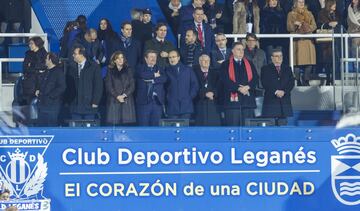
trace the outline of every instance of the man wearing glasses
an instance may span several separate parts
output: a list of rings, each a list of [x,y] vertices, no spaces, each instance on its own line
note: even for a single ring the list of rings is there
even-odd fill
[[[257,36],[253,33],[248,33],[246,37],[246,42],[245,57],[251,61],[255,66],[259,76],[260,74],[261,68],[267,64],[266,58],[266,54],[265,53],[262,49],[258,48],[258,40]]]
[[[262,115],[263,117],[276,118],[279,124],[286,124],[286,121],[281,121],[288,117],[293,115],[292,107],[291,102],[291,90],[293,89],[295,81],[292,70],[289,66],[283,64],[283,55],[281,49],[274,49],[271,57],[272,63],[265,66],[261,69],[261,79],[262,85],[265,90],[264,100],[263,104]]]
[[[229,59],[231,53],[231,49],[229,48],[227,48],[227,39],[224,33],[218,33],[217,35],[216,33],[215,41],[216,45],[211,52],[211,62],[212,62],[211,66],[216,69],[219,69],[221,65],[224,61]]]

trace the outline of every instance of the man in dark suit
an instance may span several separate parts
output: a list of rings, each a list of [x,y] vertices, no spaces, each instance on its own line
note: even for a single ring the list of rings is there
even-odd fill
[[[180,50],[181,59],[182,63],[190,67],[199,64],[199,58],[202,53],[203,49],[201,45],[197,40],[197,32],[192,29],[188,29],[186,32],[185,42],[185,46],[183,46]]]
[[[195,7],[193,15],[194,21],[184,25],[184,27],[181,34],[181,45],[183,46],[185,42],[185,38],[186,34],[185,34],[188,29],[192,29],[197,32],[198,36],[199,37],[197,37],[200,43],[203,48],[205,53],[210,53],[212,48],[213,48],[215,42],[214,39],[214,34],[210,25],[209,24],[204,22],[205,15],[204,12],[203,8],[199,7]]]
[[[258,77],[256,69],[254,65],[248,60],[244,56],[244,45],[240,42],[234,42],[232,50],[232,55],[229,60],[223,62],[220,71],[220,76],[223,84],[224,90],[224,99],[225,119],[226,125],[231,126],[240,126],[244,125],[245,119],[248,118],[252,118],[254,115],[254,108],[256,108],[255,95],[255,91],[258,81]]]
[[[207,54],[202,54],[199,58],[199,64],[193,67],[195,73],[197,77],[200,88],[197,96],[195,100],[195,106],[196,126],[220,126],[220,117],[219,110],[217,106],[218,94],[217,86],[218,82],[218,70],[214,69],[210,67],[210,58]]]
[[[153,50],[149,50],[145,52],[145,64],[139,65],[136,70],[135,75],[137,88],[136,91],[136,100],[137,116],[138,122],[140,126],[159,126],[159,122],[162,115],[165,100],[164,99],[165,95],[164,84],[167,79],[163,70],[163,69],[156,65],[157,61],[157,52]]]
[[[140,63],[141,59],[142,50],[141,47],[141,43],[137,40],[132,37],[132,27],[131,23],[126,21],[122,23],[121,28],[121,33],[118,45],[118,49],[124,53],[127,61],[129,65],[132,69],[132,71],[135,71],[136,66]]]
[[[180,55],[178,51],[174,50],[169,52],[169,61],[170,65],[166,69],[166,74],[168,79],[167,90],[167,113],[169,116],[169,118],[175,119],[179,118],[184,119],[190,119],[191,115],[194,111],[193,104],[193,100],[196,96],[199,88],[198,83],[196,76],[194,72],[191,68],[186,66],[180,62]]]
[[[170,51],[175,49],[174,45],[169,41],[165,39],[167,34],[167,28],[166,24],[162,23],[158,23],[156,27],[156,37],[150,40],[149,40],[145,43],[144,52],[146,52],[149,50],[153,50],[157,52],[158,53],[157,58],[157,65],[161,68],[163,68],[168,65],[168,54]]]
[[[86,49],[82,46],[75,46],[73,52],[74,62],[70,64],[66,75],[67,85],[66,97],[66,101],[70,106],[71,113],[72,119],[95,119],[95,116],[97,113],[98,106],[103,92],[103,83],[100,68],[100,66],[93,61],[86,58]]]
[[[195,8],[199,7],[202,8],[205,2],[202,0],[192,0],[192,3],[186,6],[183,6],[180,10],[180,23],[183,24],[191,23],[192,21],[192,16],[194,12]]]
[[[291,102],[291,90],[293,89],[295,80],[291,68],[288,66],[283,64],[283,57],[281,49],[275,49],[272,53],[271,59],[272,63],[263,67],[261,71],[261,81],[265,92],[263,105],[262,116],[266,117],[279,118],[285,118],[293,114]]]
[[[229,48],[227,48],[227,39],[224,33],[219,33],[217,35],[216,33],[215,41],[216,45],[211,52],[211,64],[212,68],[219,69],[224,61],[228,60],[231,54],[231,49]]]

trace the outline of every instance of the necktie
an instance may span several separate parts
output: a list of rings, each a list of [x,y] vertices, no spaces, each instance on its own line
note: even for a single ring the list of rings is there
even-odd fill
[[[203,73],[205,78],[209,77],[208,76],[208,72],[205,72]]]
[[[81,72],[82,68],[82,65],[80,64],[78,64],[78,76],[80,77]]]
[[[277,69],[278,74],[280,74],[280,66],[276,66],[276,71]]]
[[[203,32],[202,31],[201,24],[197,24],[198,38],[200,42],[202,47],[204,47]]]
[[[226,50],[221,50],[222,56],[223,54],[223,59],[225,59],[226,55]]]

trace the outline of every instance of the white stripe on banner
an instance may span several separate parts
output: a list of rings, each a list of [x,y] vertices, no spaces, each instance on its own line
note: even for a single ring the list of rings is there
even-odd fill
[[[242,171],[164,171],[142,172],[61,172],[58,174],[63,176],[72,175],[132,175],[139,174],[146,175],[167,174],[243,174],[258,173],[262,174],[271,173],[320,173],[320,170],[246,170]]]
[[[11,160],[10,167],[11,167],[11,171],[10,175],[11,181],[13,181],[17,182],[17,177],[16,172],[17,174],[17,168],[16,170],[17,166],[17,161],[13,160],[12,162]]]
[[[22,181],[25,181],[25,174],[26,168],[24,160],[20,160],[19,168],[20,172],[19,173],[20,177],[19,182],[22,183]]]

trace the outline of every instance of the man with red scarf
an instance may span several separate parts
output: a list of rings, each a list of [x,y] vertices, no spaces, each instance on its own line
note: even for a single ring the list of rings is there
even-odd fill
[[[225,117],[225,121],[227,126],[243,126],[246,118],[252,118],[254,115],[254,109],[256,108],[255,95],[255,89],[257,85],[258,81],[258,77],[256,69],[252,62],[244,57],[244,45],[239,42],[234,42],[232,49],[232,56],[230,56],[230,59],[222,63],[221,70],[221,80],[224,86],[224,99]]]

